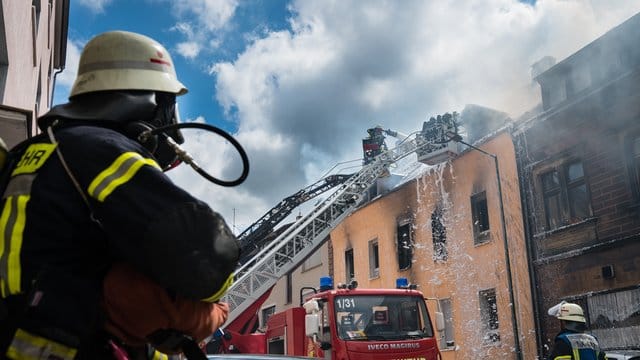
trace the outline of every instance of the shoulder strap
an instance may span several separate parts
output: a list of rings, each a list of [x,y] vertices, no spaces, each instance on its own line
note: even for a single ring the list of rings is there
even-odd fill
[[[10,178],[10,175],[13,168],[22,155],[23,151],[30,145],[46,139],[43,133],[32,137],[31,137],[17,144],[9,150],[1,150],[4,154],[4,158],[0,163],[0,197],[3,196]]]

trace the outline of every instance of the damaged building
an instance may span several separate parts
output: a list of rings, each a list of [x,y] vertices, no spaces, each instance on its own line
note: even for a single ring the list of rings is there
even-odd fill
[[[540,85],[542,97],[542,112],[536,116],[518,121],[514,134],[522,196],[526,236],[530,258],[539,352],[545,354],[559,328],[558,321],[547,315],[547,309],[562,300],[576,302],[584,308],[588,324],[603,348],[626,348],[640,345],[640,50],[637,45],[640,38],[640,15],[636,15],[570,56],[537,75],[535,79]]]

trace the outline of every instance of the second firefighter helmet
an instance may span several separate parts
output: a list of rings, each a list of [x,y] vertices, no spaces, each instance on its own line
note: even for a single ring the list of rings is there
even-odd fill
[[[185,94],[188,90],[177,78],[174,64],[168,51],[158,42],[144,35],[125,31],[109,31],[96,36],[89,41],[84,48],[80,57],[77,77],[70,92],[70,98],[80,94],[110,90],[142,90],[171,93],[178,95]]]
[[[549,314],[555,317],[560,320],[570,321],[582,323],[586,323],[586,321],[582,307],[578,304],[562,301],[562,302],[549,309]]]

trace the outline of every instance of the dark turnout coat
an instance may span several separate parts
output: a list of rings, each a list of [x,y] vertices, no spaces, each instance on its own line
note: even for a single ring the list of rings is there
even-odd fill
[[[0,359],[11,343],[11,351],[21,351],[21,346],[46,338],[64,346],[52,350],[52,355],[62,358],[78,357],[95,345],[96,334],[101,334],[104,317],[100,307],[103,279],[113,262],[127,263],[168,291],[187,299],[215,302],[223,294],[237,263],[240,247],[222,218],[207,205],[173,183],[164,173],[152,155],[137,142],[108,127],[76,125],[54,128],[56,144],[44,133],[19,147],[16,160],[7,171],[9,175],[0,204],[0,290],[4,311],[0,311]]]

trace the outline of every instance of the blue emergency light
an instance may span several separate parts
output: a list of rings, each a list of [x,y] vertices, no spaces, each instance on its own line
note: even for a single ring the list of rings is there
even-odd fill
[[[320,278],[320,291],[324,291],[333,289],[334,287],[333,283],[333,279],[329,276],[324,276]]]
[[[404,277],[401,277],[396,279],[396,288],[400,289],[404,289],[408,287],[409,286],[408,279]]]

